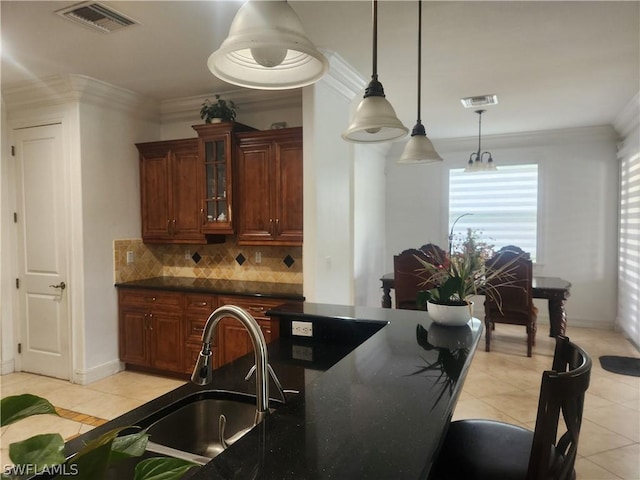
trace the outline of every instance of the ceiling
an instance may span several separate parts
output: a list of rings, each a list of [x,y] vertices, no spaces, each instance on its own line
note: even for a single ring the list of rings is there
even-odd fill
[[[461,106],[460,97],[497,93],[499,104],[489,107],[483,117],[483,135],[522,132],[609,124],[640,89],[640,1],[579,2],[533,1],[423,1],[422,118],[431,139],[477,136],[477,115]],[[68,73],[86,75],[161,100],[210,95],[238,89],[215,78],[206,67],[207,58],[222,43],[241,1],[102,1],[141,24],[107,34],[96,32],[55,15],[54,11],[78,2],[68,1],[0,1],[2,41],[2,89],[36,77]],[[417,56],[417,1],[380,0],[378,15],[378,73],[386,94],[404,124],[411,129],[416,120]],[[337,53],[369,81],[372,62],[371,2],[365,1],[293,1],[289,2],[300,17],[308,37],[318,47]]]

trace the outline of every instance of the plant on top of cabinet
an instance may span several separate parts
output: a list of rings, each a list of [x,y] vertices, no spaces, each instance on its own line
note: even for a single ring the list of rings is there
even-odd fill
[[[227,101],[221,98],[220,94],[215,94],[216,101],[213,103],[207,98],[203,103],[200,112],[201,118],[204,119],[207,124],[212,123],[218,123],[222,121],[235,121],[237,107],[233,101]]]

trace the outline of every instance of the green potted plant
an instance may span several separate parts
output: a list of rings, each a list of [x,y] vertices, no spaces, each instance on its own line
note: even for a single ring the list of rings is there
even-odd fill
[[[472,297],[479,294],[490,296],[500,305],[500,298],[495,286],[508,284],[512,279],[512,262],[499,269],[491,269],[486,264],[486,260],[493,255],[493,246],[479,240],[478,232],[468,228],[465,238],[451,246],[449,251],[444,258],[436,258],[434,264],[417,257],[422,266],[415,273],[423,280],[421,285],[435,285],[435,287],[419,292],[417,302],[420,308],[427,306],[430,315],[435,322],[454,325],[464,325],[472,316]]]
[[[203,103],[200,112],[201,118],[205,120],[206,123],[216,123],[222,121],[235,121],[237,107],[233,101],[229,100],[229,101],[222,99],[220,95],[215,94],[215,102],[211,102],[208,98]]]

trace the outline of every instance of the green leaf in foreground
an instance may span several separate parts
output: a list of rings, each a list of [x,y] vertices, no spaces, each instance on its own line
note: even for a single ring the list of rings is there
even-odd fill
[[[199,467],[199,465],[185,460],[173,458],[161,457],[154,457],[142,461],[136,466],[134,480],[176,480],[182,477],[187,470],[194,467]]]
[[[114,463],[125,458],[141,456],[145,451],[149,435],[144,431],[140,431],[140,432],[115,438],[113,442],[109,460],[110,464]]]
[[[58,434],[44,434],[31,437],[23,441],[10,444],[9,449],[9,456],[12,462],[17,465],[36,465],[38,471],[42,470],[45,466],[61,464],[65,462],[64,447],[64,439]]]
[[[27,417],[42,414],[51,414],[58,415],[52,404],[45,399],[31,394],[23,394],[21,395],[10,396],[3,398],[0,402],[0,426],[5,426]]]

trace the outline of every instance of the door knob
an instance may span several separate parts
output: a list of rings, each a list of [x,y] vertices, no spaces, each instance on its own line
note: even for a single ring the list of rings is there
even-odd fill
[[[60,282],[59,284],[55,285],[50,285],[48,286],[54,288],[58,288],[62,290],[63,290],[67,287],[66,286],[65,282]]]

